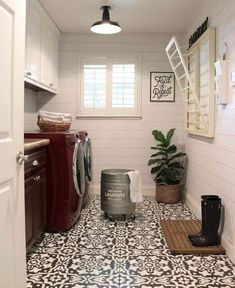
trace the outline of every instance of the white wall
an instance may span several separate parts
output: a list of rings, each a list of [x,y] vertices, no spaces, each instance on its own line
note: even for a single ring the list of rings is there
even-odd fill
[[[198,216],[200,213],[200,195],[205,194],[216,194],[221,196],[225,209],[225,223],[223,235],[223,242],[231,259],[235,262],[235,169],[235,87],[229,87],[229,104],[225,106],[216,106],[215,131],[215,138],[212,140],[207,140],[198,137],[186,136],[185,143],[189,161],[186,189],[187,189],[187,198],[188,202]],[[216,44],[217,58],[223,53],[225,41],[228,45],[228,58],[229,64],[228,71],[229,75],[232,70],[235,71],[235,1],[231,0],[219,0],[221,1],[207,0],[202,8],[201,13],[193,23],[188,31],[188,35],[191,35],[207,16],[209,16],[210,26],[216,28]]]
[[[171,71],[170,65],[165,54],[165,47],[172,35],[160,34],[162,35],[115,35],[104,36],[91,34],[83,35],[77,35],[63,34],[60,39],[59,58],[59,95],[51,97],[44,95],[38,96],[38,108],[51,111],[70,112],[73,117],[72,129],[81,130],[87,130],[93,142],[94,168],[94,184],[98,189],[100,178],[100,170],[110,168],[126,168],[137,169],[141,171],[143,184],[145,188],[153,190],[154,185],[150,174],[150,170],[147,164],[151,153],[150,147],[154,142],[151,133],[152,129],[160,129],[165,132],[170,128],[177,128],[175,142],[182,143],[183,137],[183,103],[177,89],[175,103],[152,103],[149,101],[150,95],[150,71]],[[79,89],[78,76],[78,58],[82,55],[95,52],[108,53],[129,53],[129,55],[135,54],[142,56],[142,91],[141,95],[142,99],[142,119],[135,120],[107,119],[82,119],[76,118],[76,97]]]
[[[37,124],[36,126],[37,118],[37,110],[36,92],[33,91],[25,88],[24,110],[24,130],[27,131],[33,130],[37,129]]]

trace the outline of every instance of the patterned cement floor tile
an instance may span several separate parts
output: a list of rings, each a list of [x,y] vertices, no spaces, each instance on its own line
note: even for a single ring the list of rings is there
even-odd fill
[[[63,266],[64,270],[66,273],[66,275],[74,275],[76,274],[82,276],[82,275],[99,276],[109,276],[115,269],[115,260],[112,259],[112,256],[108,255],[109,256],[103,255],[97,255],[87,254],[81,255],[79,253],[71,255],[66,255],[63,260]]]
[[[114,235],[100,234],[93,234],[85,233],[80,237],[80,241],[78,242],[78,246],[82,248],[94,248],[103,249],[107,248],[112,247],[114,246],[116,242],[116,238],[114,238]]]
[[[86,228],[86,233],[95,234],[111,233],[109,232],[116,228],[117,224],[114,222],[109,222],[111,221],[104,219],[106,218],[101,218],[103,219],[90,219],[85,222],[84,225]]]
[[[49,273],[58,263],[62,261],[63,257],[59,251],[59,249],[53,248],[44,248],[40,247],[32,251],[32,253],[28,253],[27,258],[27,269],[28,275],[35,274],[39,272],[43,272]]]
[[[53,248],[53,247],[56,248],[63,246],[67,243],[69,239],[67,233],[44,233],[41,239],[38,240],[31,250],[32,251],[38,248],[42,247]]]
[[[27,257],[27,274],[28,278],[27,287],[38,288],[81,288],[85,287],[92,288],[130,288],[148,288],[152,287],[165,288],[193,288],[197,287],[206,288],[235,288],[235,273],[234,266],[225,255],[210,256],[172,255],[168,249],[160,225],[160,219],[194,219],[195,217],[184,203],[170,204],[159,204],[151,197],[145,197],[143,202],[136,205],[135,221],[122,218],[117,221],[110,221],[104,217],[104,213],[100,209],[100,200],[99,196],[94,196],[87,207],[82,212],[80,219],[72,229],[66,233],[45,233],[43,239],[34,246]]]
[[[162,287],[185,287],[191,288],[196,287],[235,287],[235,272],[233,264],[222,256],[185,256],[181,255],[175,256],[167,256],[131,255],[123,264],[124,269],[122,271],[122,283],[121,287],[161,287],[160,285],[166,285]]]

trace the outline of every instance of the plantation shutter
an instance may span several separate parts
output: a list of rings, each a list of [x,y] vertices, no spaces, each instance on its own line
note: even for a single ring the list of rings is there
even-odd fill
[[[85,64],[84,67],[84,84],[83,82],[84,88],[84,108],[105,108],[106,104],[106,65],[98,64]]]
[[[136,86],[135,64],[113,64],[112,67],[112,107],[119,108],[123,107],[124,108],[133,108],[135,104]]]

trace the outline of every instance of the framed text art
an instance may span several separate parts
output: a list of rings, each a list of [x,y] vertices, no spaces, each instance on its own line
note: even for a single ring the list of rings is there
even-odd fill
[[[174,102],[175,100],[175,77],[173,72],[150,72],[150,102]]]

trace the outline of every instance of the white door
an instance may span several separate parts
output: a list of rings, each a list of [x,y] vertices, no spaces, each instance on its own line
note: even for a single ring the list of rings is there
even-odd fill
[[[19,151],[23,151],[23,130],[24,84],[23,77],[24,73],[25,35],[25,0],[0,0],[0,67],[0,287],[5,288],[26,288],[25,278],[26,271],[25,264],[25,236],[24,213],[24,166],[16,163],[16,155]]]

